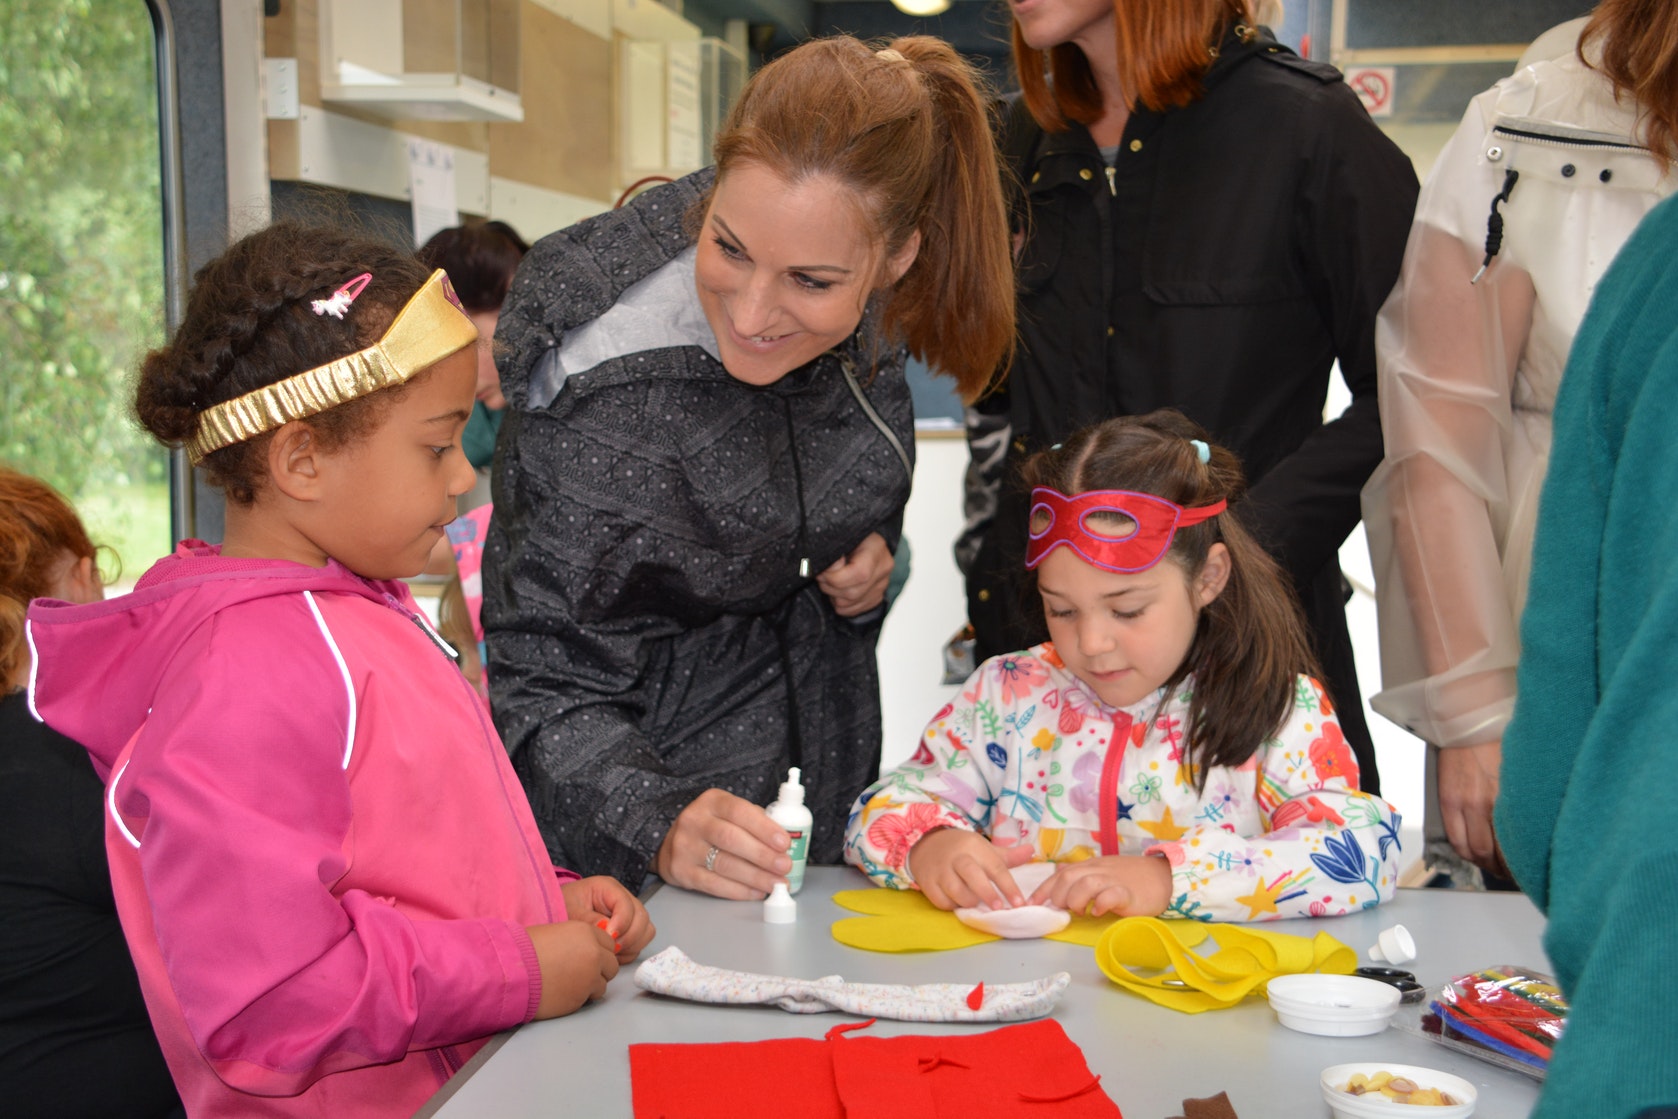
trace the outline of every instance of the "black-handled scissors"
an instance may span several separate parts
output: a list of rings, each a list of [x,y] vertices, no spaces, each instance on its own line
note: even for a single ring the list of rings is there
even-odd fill
[[[1366,966],[1357,968],[1354,974],[1391,985],[1399,990],[1402,1003],[1413,1003],[1421,1001],[1426,997],[1426,988],[1418,981],[1413,973],[1396,968],[1386,967]]]

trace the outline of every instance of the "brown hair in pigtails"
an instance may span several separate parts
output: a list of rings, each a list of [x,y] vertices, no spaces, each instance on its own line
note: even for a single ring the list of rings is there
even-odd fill
[[[882,266],[919,231],[919,254],[902,279],[876,296],[883,335],[955,380],[963,399],[974,400],[1006,365],[1014,345],[1014,292],[1008,230],[989,107],[974,71],[945,41],[923,36],[900,38],[884,50],[845,35],[808,41],[759,70],[747,84],[715,143],[718,180],[743,163],[760,166],[793,184],[815,175],[830,176],[851,190],[860,216],[880,247]]]
[[[146,355],[140,370],[134,408],[141,424],[164,444],[177,445],[192,437],[204,410],[367,347],[377,341],[401,308],[431,274],[413,255],[387,243],[338,228],[279,221],[236,242],[197,273],[182,324],[166,345]],[[269,437],[263,436],[213,451],[202,463],[211,482],[223,488],[230,499],[245,506],[253,502],[265,473],[263,455]],[[306,421],[330,450],[370,430],[380,413],[406,386],[395,386],[314,415]],[[373,277],[344,318],[313,313],[311,302],[328,297],[345,282],[365,272]]]
[[[1121,417],[1081,430],[1056,449],[1033,456],[1021,467],[1027,486],[1049,486],[1068,496],[1095,490],[1126,490],[1155,495],[1189,508],[1226,500],[1231,508],[1204,522],[1177,530],[1167,556],[1191,583],[1199,576],[1213,544],[1223,542],[1230,556],[1230,575],[1221,594],[1201,610],[1197,630],[1182,668],[1168,683],[1173,690],[1192,672],[1194,678],[1185,759],[1194,769],[1197,788],[1202,788],[1209,767],[1240,765],[1281,728],[1294,707],[1297,675],[1321,676],[1296,599],[1278,565],[1243,527],[1236,505],[1247,489],[1240,463],[1232,453],[1212,444],[1205,431],[1175,410],[1160,410],[1141,417]],[[1191,439],[1208,444],[1210,461],[1202,463]]]

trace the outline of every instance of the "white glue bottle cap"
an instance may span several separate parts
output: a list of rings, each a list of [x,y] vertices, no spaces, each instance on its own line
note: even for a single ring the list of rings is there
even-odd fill
[[[1398,965],[1414,961],[1417,956],[1417,949],[1413,937],[1401,923],[1388,928],[1379,934],[1377,943],[1368,950],[1370,960]]]
[[[794,923],[796,919],[796,901],[790,896],[786,882],[776,882],[764,903],[764,922],[774,924]]]
[[[801,781],[801,770],[797,766],[788,769],[787,779],[780,786],[778,802],[790,805],[803,805],[805,796],[805,791]]]

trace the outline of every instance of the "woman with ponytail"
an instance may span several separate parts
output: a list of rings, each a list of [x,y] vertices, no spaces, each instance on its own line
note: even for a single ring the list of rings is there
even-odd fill
[[[495,715],[551,849],[590,871],[645,875],[727,898],[761,897],[791,871],[790,836],[762,811],[791,766],[801,769],[815,821],[808,858],[837,863],[847,807],[878,770],[881,731],[875,647],[912,472],[913,428],[903,359],[913,353],[974,398],[1009,358],[1014,332],[1008,234],[986,101],[971,71],[946,43],[918,36],[879,46],[841,37],[809,41],[765,67],[748,83],[716,143],[714,167],[637,197],[630,205],[547,237],[524,260],[498,324],[507,412],[494,483],[497,506],[486,549],[483,610]]]

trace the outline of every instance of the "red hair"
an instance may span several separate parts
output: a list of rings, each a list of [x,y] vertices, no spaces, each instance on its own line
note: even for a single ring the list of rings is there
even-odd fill
[[[0,465],[0,681],[9,681],[26,657],[24,626],[27,606],[32,599],[49,595],[66,553],[78,559],[93,557],[96,550],[74,510],[50,485]]]
[[[1125,71],[1121,75],[1134,102],[1154,111],[1189,105],[1204,93],[1203,78],[1213,61],[1215,48],[1232,25],[1254,23],[1249,0],[1113,0],[1117,54]],[[1079,47],[1065,42],[1043,52],[1026,44],[1017,21],[1012,26],[1013,52],[1023,98],[1034,119],[1047,131],[1065,131],[1069,120],[1088,125],[1101,118],[1103,101],[1087,59]]]
[[[1668,166],[1678,159],[1678,5],[1669,0],[1601,0],[1581,34],[1578,51],[1581,60],[1603,73],[1613,84],[1617,98],[1632,97],[1638,106],[1641,141]],[[1586,57],[1588,44],[1600,39],[1600,60],[1593,65]]]

